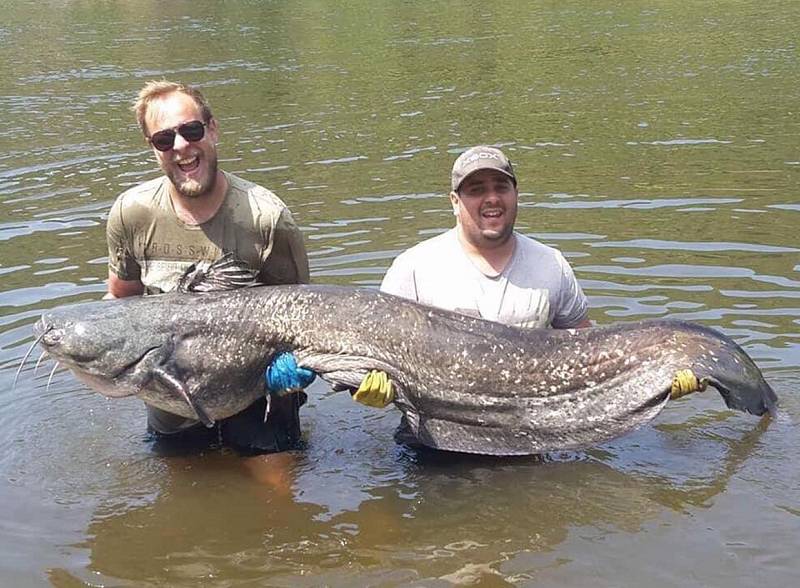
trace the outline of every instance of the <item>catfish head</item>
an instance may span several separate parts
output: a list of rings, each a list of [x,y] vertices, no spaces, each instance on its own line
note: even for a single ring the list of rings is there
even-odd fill
[[[151,380],[153,368],[165,361],[168,356],[171,336],[165,323],[150,315],[145,329],[139,321],[130,321],[129,300],[108,300],[63,307],[43,314],[34,327],[38,341],[49,355],[72,371],[77,378],[108,397],[122,397],[136,394]],[[155,310],[154,305],[146,305]]]
[[[201,421],[207,426],[243,410],[264,392],[263,371],[276,350],[250,320],[250,331],[241,331],[240,313],[247,312],[233,292],[255,285],[254,274],[230,253],[214,262],[194,264],[186,271],[174,293],[91,302],[63,307],[45,313],[34,327],[37,338],[34,344],[41,343],[47,354],[68,368],[85,384],[109,397],[137,396],[146,403],[171,413]]]

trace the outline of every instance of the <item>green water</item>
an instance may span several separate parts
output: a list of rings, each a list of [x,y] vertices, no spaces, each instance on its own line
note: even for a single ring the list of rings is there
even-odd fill
[[[565,586],[786,586],[800,578],[800,469],[797,465],[800,369],[800,149],[800,73],[796,32],[800,9],[796,2],[633,0],[486,3],[433,1],[25,1],[9,0],[0,19],[0,409],[0,584],[12,586],[488,585]],[[522,193],[518,229],[564,251],[590,298],[596,324],[663,316],[693,320],[724,331],[754,356],[781,398],[781,414],[770,423],[727,411],[714,393],[671,404],[650,427],[596,449],[535,460],[458,459],[415,455],[392,442],[398,411],[369,411],[317,381],[302,412],[307,449],[279,458],[287,475],[275,481],[277,467],[218,452],[173,456],[159,454],[146,439],[142,404],[135,400],[106,401],[61,371],[46,385],[51,364],[24,370],[15,389],[10,384],[31,339],[30,325],[44,308],[100,296],[106,272],[104,222],[113,198],[126,188],[159,172],[135,125],[129,106],[144,81],[165,77],[201,86],[221,124],[221,167],[267,186],[287,202],[306,235],[314,281],[376,287],[395,254],[453,224],[447,198],[450,165],[460,151],[476,143],[500,144],[516,165]]]

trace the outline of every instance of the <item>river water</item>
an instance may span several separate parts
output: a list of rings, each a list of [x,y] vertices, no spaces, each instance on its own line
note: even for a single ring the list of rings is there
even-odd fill
[[[0,502],[0,586],[449,586],[787,586],[800,580],[800,433],[800,197],[800,75],[797,40],[800,6],[795,0],[640,0],[464,2],[437,0],[267,1],[9,0],[0,23]],[[200,84],[221,122],[221,167],[271,188],[288,203],[307,238],[314,282],[376,287],[395,254],[453,224],[446,197],[450,165],[461,149],[479,142],[502,146],[516,164],[522,193],[518,229],[564,251],[588,294],[597,325],[659,316],[689,319],[718,329],[737,340],[757,362],[781,398],[780,415],[770,422],[727,410],[714,391],[671,403],[652,425],[597,448],[534,459],[488,459],[414,453],[392,442],[399,412],[369,410],[316,381],[302,412],[305,450],[250,460],[219,450],[166,454],[147,440],[142,403],[134,399],[105,400],[65,372],[29,363],[12,390],[13,375],[32,340],[31,326],[43,309],[102,295],[106,270],[104,222],[113,198],[124,189],[159,173],[128,108],[144,81],[164,77]]]

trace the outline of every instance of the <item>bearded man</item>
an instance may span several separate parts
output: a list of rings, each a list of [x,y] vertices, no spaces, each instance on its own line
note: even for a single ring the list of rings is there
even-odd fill
[[[301,233],[284,203],[267,189],[219,169],[217,155],[219,124],[206,100],[199,90],[188,85],[167,81],[152,81],[143,86],[133,107],[138,124],[162,171],[162,176],[128,189],[117,198],[110,211],[107,225],[108,263],[108,299],[174,291],[181,277],[192,264],[213,262],[225,256],[232,256],[245,264],[262,284],[296,284],[309,282],[308,260]],[[264,422],[266,399],[261,399],[240,413],[217,423],[217,431],[206,431],[200,422],[147,406],[148,429],[158,438],[191,439],[205,436],[248,453],[269,453],[293,448],[300,440],[299,408],[305,399],[305,393],[273,394],[268,419]],[[297,371],[296,367],[282,374],[280,387],[301,388],[314,376]],[[267,386],[273,392],[280,392],[273,388],[268,375]]]

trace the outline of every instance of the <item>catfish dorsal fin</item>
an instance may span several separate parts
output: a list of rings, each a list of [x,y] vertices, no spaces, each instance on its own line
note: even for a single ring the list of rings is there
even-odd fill
[[[243,261],[239,259],[231,252],[227,252],[219,259],[211,263],[205,262],[197,262],[191,265],[181,277],[176,288],[177,292],[205,292],[230,290],[257,285],[256,273]]]

